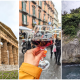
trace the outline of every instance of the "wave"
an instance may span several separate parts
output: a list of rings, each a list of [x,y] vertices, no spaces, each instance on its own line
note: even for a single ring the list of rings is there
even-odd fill
[[[63,67],[67,67],[76,66],[80,66],[80,64],[72,64],[70,65],[63,65]]]

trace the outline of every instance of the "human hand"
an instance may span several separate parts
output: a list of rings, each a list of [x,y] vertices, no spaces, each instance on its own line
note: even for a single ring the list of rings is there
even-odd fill
[[[40,61],[42,57],[45,57],[45,53],[44,50],[40,50],[40,48],[38,47],[33,49],[27,50],[27,51],[24,55],[24,63],[28,63],[34,65],[34,66],[38,66],[39,65],[39,61]]]

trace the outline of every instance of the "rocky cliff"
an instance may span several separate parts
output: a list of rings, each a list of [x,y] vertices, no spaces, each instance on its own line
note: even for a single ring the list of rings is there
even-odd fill
[[[80,63],[80,31],[78,31],[77,36],[77,38],[74,38],[71,40],[66,41],[65,39],[69,38],[67,37],[63,37],[62,50],[62,63]],[[66,42],[68,43],[65,43]]]

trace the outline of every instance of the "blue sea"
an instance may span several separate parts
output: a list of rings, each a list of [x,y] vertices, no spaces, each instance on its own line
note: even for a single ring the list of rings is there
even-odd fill
[[[68,64],[70,65],[66,64],[63,64],[62,67],[62,79],[80,79],[80,64],[70,64],[72,65]]]

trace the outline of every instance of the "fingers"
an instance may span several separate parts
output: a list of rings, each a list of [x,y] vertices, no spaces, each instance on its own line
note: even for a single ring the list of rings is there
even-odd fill
[[[42,57],[44,56],[44,51],[42,51],[35,57],[38,62],[41,58]]]
[[[35,53],[39,51],[41,49],[38,47],[31,50]]]

